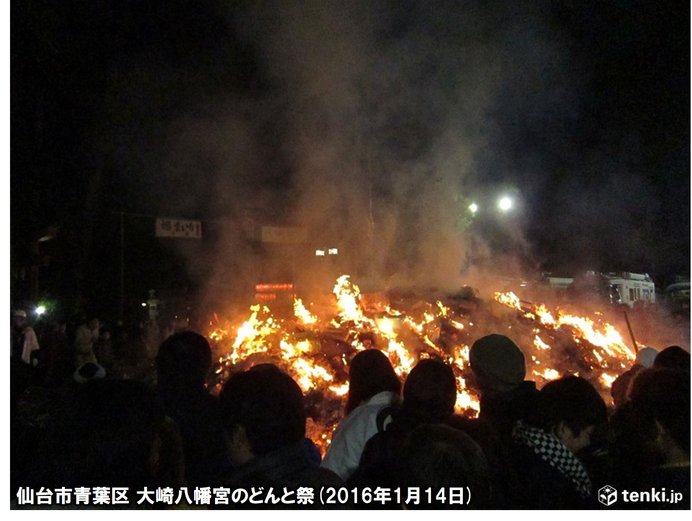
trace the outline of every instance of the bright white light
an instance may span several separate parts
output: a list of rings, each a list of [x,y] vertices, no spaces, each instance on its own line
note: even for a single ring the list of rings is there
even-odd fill
[[[46,312],[46,307],[42,305],[40,305],[35,309],[35,313],[39,316],[40,316]]]
[[[328,250],[328,254],[331,255],[338,255],[338,249],[336,248],[331,248]]]
[[[498,207],[502,212],[506,212],[510,210],[513,206],[513,202],[511,198],[504,196],[498,202]]]
[[[142,302],[141,305],[142,307],[146,307],[147,305],[147,303],[146,302]]]
[[[478,210],[478,205],[474,202],[475,203],[471,203],[468,208],[471,212],[471,213],[475,214]]]
[[[316,250],[315,251],[315,256],[325,256],[325,251],[320,249]]]

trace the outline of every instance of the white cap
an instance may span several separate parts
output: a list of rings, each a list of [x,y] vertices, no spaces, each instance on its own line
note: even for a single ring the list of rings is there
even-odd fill
[[[651,347],[644,347],[637,352],[636,359],[636,363],[646,368],[651,368],[658,353],[658,351]]]
[[[12,315],[14,317],[28,318],[27,317],[27,315],[25,311],[21,309],[15,309],[17,310],[13,310]]]

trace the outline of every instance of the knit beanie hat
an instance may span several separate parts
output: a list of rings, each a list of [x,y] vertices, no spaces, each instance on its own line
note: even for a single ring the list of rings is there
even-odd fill
[[[471,368],[480,387],[485,391],[505,392],[516,388],[523,382],[525,375],[525,362],[524,355],[517,345],[505,335],[491,334],[477,340],[470,349],[469,358]]]

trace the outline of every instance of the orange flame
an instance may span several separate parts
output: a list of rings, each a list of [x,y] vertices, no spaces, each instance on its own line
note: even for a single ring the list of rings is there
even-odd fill
[[[348,392],[346,364],[354,352],[373,347],[380,349],[388,356],[397,374],[404,380],[420,358],[434,356],[449,362],[454,372],[458,390],[455,408],[458,413],[475,417],[480,409],[479,397],[466,378],[469,374],[469,330],[476,327],[469,317],[461,316],[451,308],[439,301],[415,312],[406,313],[381,304],[377,309],[387,311],[374,316],[366,314],[358,286],[352,283],[348,274],[338,278],[333,289],[335,307],[332,316],[324,320],[310,312],[298,297],[293,300],[294,319],[286,321],[275,318],[267,305],[252,305],[248,318],[235,328],[218,328],[210,332],[209,338],[217,343],[223,354],[219,359],[219,378],[227,377],[242,362],[243,367],[264,361],[270,361],[279,365],[294,378],[304,393],[323,397],[326,411],[318,422],[311,420],[308,431],[313,440],[323,449],[327,447],[342,411],[341,402]],[[600,385],[609,387],[615,377],[610,374],[632,361],[634,357],[615,328],[610,324],[549,309],[544,305],[529,305],[513,293],[495,293],[495,300],[519,313],[532,324],[527,349],[533,363],[532,374],[544,382],[558,378],[560,374],[549,358],[560,351],[548,337],[557,330],[569,332],[582,358],[580,368],[593,369]],[[457,332],[442,339],[442,324],[448,325],[447,331]],[[308,333],[303,326],[310,326]]]
[[[307,325],[311,325],[317,323],[317,317],[308,311],[299,297],[294,300],[294,313],[295,317],[299,319],[301,323]]]

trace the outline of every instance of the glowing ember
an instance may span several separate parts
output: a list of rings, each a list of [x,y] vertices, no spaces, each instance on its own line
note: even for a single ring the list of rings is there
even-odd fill
[[[294,312],[295,316],[299,319],[302,324],[309,325],[315,324],[317,321],[317,317],[315,316],[306,309],[301,299],[297,298],[294,301]]]
[[[366,321],[361,305],[361,297],[360,290],[357,285],[351,283],[349,275],[343,275],[338,278],[334,287],[333,291],[337,299],[337,304],[339,311],[339,316],[341,323],[350,321],[358,325]]]
[[[413,356],[411,356],[407,348],[401,343],[393,339],[390,339],[386,353],[390,359],[390,361],[393,360],[393,365],[396,373],[401,377],[405,377],[411,370],[417,361]]]
[[[331,392],[337,396],[341,397],[345,397],[348,393],[349,387],[348,383],[344,383],[340,385],[333,385],[328,387],[329,391]]]
[[[603,384],[608,387],[611,387],[613,383],[617,377],[606,373],[602,373],[604,374],[601,374],[600,379]]]
[[[291,359],[305,355],[310,353],[314,351],[313,347],[309,340],[302,340],[297,342],[293,344],[284,339],[280,340],[280,348],[283,353],[283,359]]]
[[[560,378],[560,374],[557,370],[548,368],[541,371],[534,370],[533,373],[534,375],[538,376],[547,381],[555,380]]]
[[[478,398],[468,392],[466,382],[461,376],[456,376],[457,384],[457,390],[458,390],[455,408],[457,412],[461,411],[472,410],[476,415],[480,410],[480,403]]]
[[[508,292],[504,293],[496,292],[494,295],[495,299],[500,303],[507,306],[518,310],[523,311],[520,301],[518,296],[512,292]]]
[[[305,393],[317,387],[317,382],[327,383],[333,381],[334,378],[330,371],[320,365],[314,364],[302,358],[295,358],[292,362],[292,367],[296,375],[299,375],[297,382],[303,391]]]
[[[526,310],[518,304],[519,300],[513,293],[495,293],[495,299],[502,304],[522,312],[523,316],[531,320],[537,320],[548,331],[568,331],[578,349],[576,353],[583,365],[596,372],[596,382],[600,385],[609,388],[611,380],[605,376],[604,369],[614,369],[618,371],[627,367],[635,360],[635,354],[625,344],[621,335],[613,325],[602,321],[602,314],[596,312],[597,322],[587,317],[581,317],[558,310],[552,312],[543,304],[532,306],[530,310]],[[543,350],[550,347],[537,334],[534,339],[534,347]],[[545,372],[539,376],[546,377]]]
[[[537,349],[542,350],[549,350],[550,346],[541,340],[541,339],[537,334],[534,339],[534,345]]]
[[[395,338],[396,335],[395,330],[395,321],[390,318],[386,317],[376,318],[375,321],[377,327],[382,334],[388,338]]]

